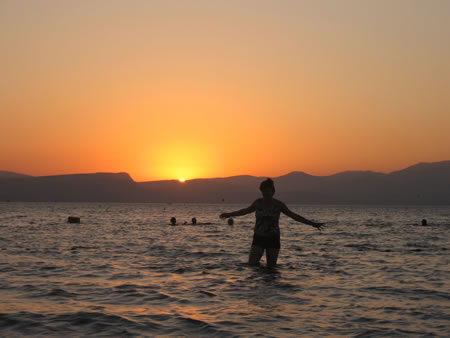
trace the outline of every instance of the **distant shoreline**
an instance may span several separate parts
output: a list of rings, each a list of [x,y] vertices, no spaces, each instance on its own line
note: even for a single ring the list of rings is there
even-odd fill
[[[90,174],[31,177],[0,178],[0,201],[35,202],[151,203],[249,204],[260,196],[258,188],[262,178],[251,176],[238,176],[210,179],[197,179],[181,182],[176,180],[143,182],[136,182],[126,173],[96,173]],[[295,172],[282,176],[273,178],[276,189],[276,197],[289,204],[310,205],[450,205],[450,161],[432,163],[422,163],[388,174],[384,174],[367,171],[345,172],[329,176],[314,176],[301,172]]]
[[[235,203],[219,203],[197,202],[179,202],[175,203],[155,202],[100,202],[78,201],[70,202],[72,201],[4,201],[0,201],[0,204],[62,204],[113,204],[117,205],[124,204],[133,204],[156,205],[168,206],[199,205],[247,205],[251,203],[251,200],[247,203],[243,202]],[[450,204],[335,204],[337,203],[331,204],[295,203],[287,203],[290,205],[300,206],[337,207],[368,207],[366,208],[375,207],[446,207],[450,208]]]

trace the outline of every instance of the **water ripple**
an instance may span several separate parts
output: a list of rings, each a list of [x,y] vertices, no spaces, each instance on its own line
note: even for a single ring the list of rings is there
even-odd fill
[[[0,332],[2,336],[34,335],[39,336],[172,336],[327,336],[445,336],[450,330],[449,323],[450,293],[448,207],[410,207],[292,206],[299,213],[311,218],[331,222],[323,233],[281,217],[282,245],[278,268],[249,267],[246,263],[252,236],[253,215],[237,218],[232,228],[217,218],[221,212],[243,206],[205,205],[42,203],[0,203],[0,250]],[[168,227],[168,221],[174,214],[181,223],[195,217],[208,225]],[[82,224],[69,224],[64,222],[70,214],[82,215]],[[433,227],[411,226],[426,215]]]

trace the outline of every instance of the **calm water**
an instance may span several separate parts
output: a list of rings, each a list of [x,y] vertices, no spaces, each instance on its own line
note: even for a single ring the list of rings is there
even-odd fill
[[[218,219],[219,213],[243,207],[243,205],[11,203],[0,203],[0,336],[30,335],[109,336],[171,335],[200,336],[359,336],[447,336],[450,331],[450,207],[289,206],[295,211],[306,217],[331,223],[327,229],[321,232],[281,216],[282,246],[278,267],[273,270],[246,266],[251,239],[254,215],[237,218],[233,227]],[[213,225],[182,225],[174,227],[167,225],[172,215],[181,223],[195,216],[199,222],[213,222]],[[82,224],[67,224],[68,215],[81,216]],[[428,218],[429,227],[416,226],[423,218]]]

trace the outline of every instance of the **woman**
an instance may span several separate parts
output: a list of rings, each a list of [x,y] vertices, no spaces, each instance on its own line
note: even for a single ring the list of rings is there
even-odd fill
[[[320,230],[325,227],[324,223],[317,223],[307,219],[293,212],[282,202],[273,198],[275,191],[273,180],[269,178],[260,184],[260,188],[263,198],[257,199],[247,208],[228,213],[221,213],[220,218],[226,218],[245,215],[255,211],[256,220],[252,245],[249,256],[249,264],[253,266],[258,265],[265,250],[266,256],[267,266],[272,267],[276,265],[277,260],[280,248],[280,239],[279,218],[281,212],[295,220],[312,226]]]

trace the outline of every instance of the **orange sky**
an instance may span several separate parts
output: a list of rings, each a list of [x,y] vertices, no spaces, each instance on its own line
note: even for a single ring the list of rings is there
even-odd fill
[[[417,163],[450,160],[450,44],[449,1],[258,1],[37,1],[4,1],[0,2],[0,169],[38,175],[107,171],[126,171],[137,181],[160,179],[231,176],[241,174],[276,177],[297,169],[319,176],[346,170],[371,170],[389,172]]]

